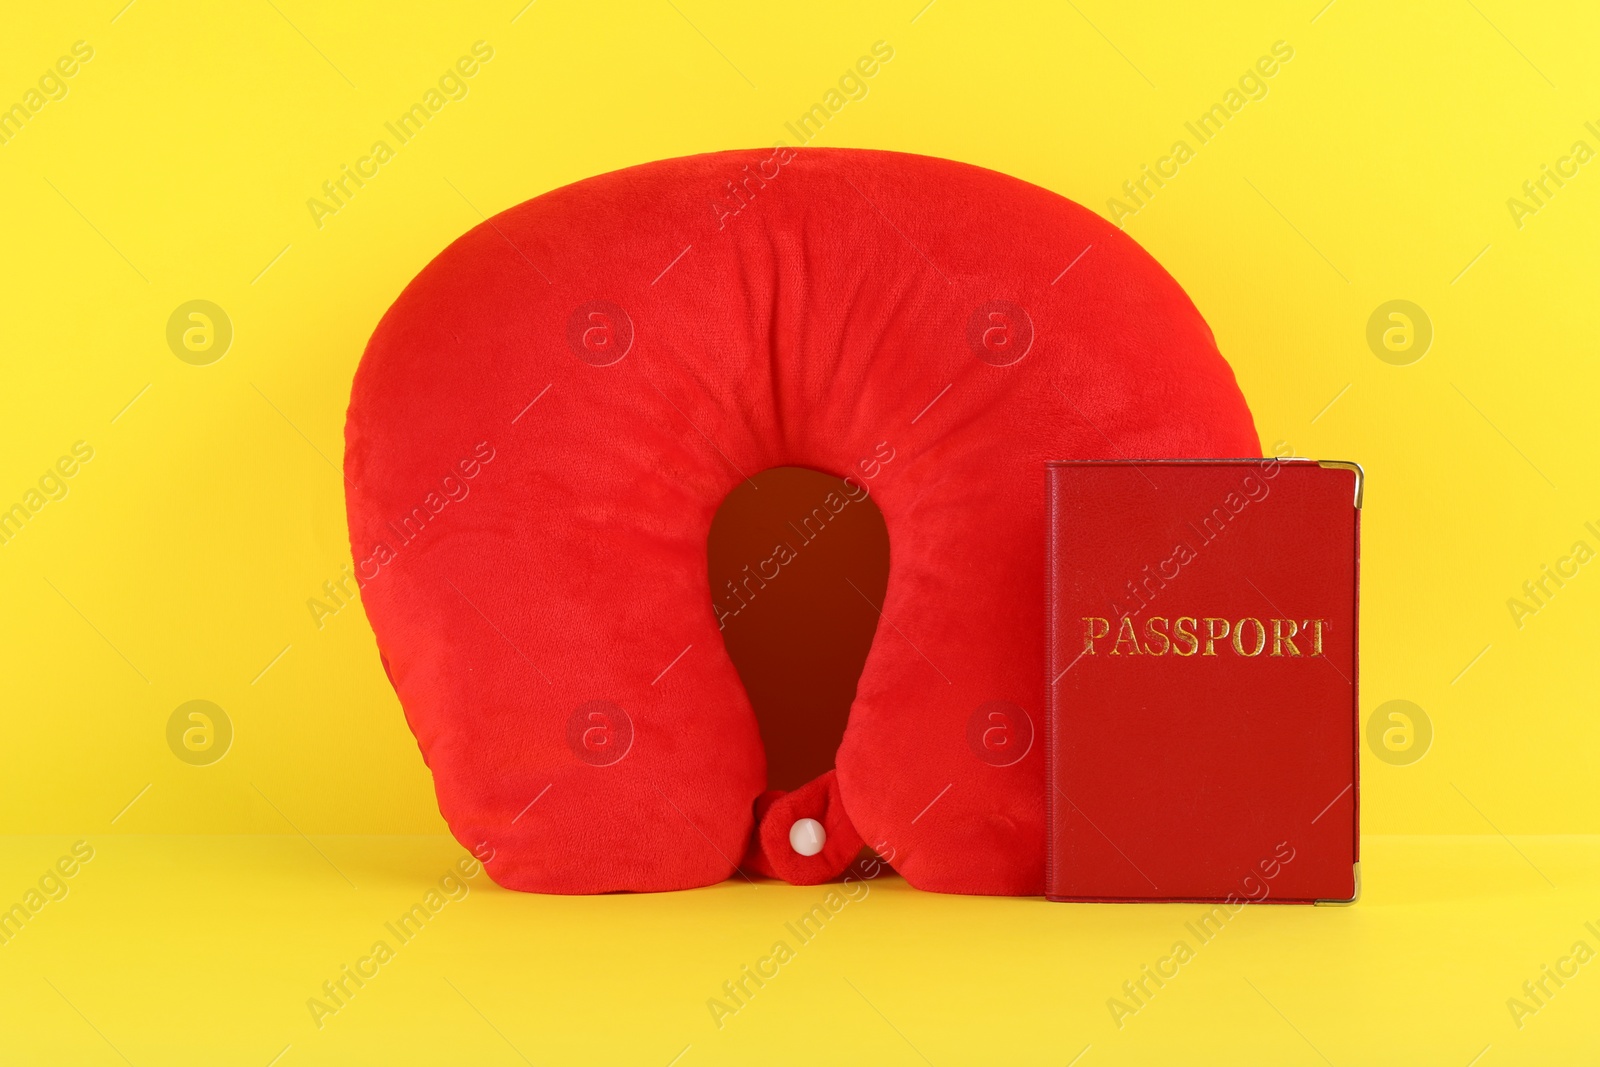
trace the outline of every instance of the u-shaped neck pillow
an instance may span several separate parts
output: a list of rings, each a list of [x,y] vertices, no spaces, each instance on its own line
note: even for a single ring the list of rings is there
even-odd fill
[[[464,234],[415,277],[377,327],[355,377],[346,430],[348,513],[357,576],[386,669],[433,775],[444,820],[503,887],[557,893],[684,889],[756,872],[807,885],[837,877],[867,843],[919,889],[980,894],[1040,894],[1044,859],[1045,461],[1058,459],[1259,455],[1251,414],[1205,323],[1178,285],[1135,243],[1096,215],[1049,191],[994,172],[940,159],[875,151],[777,148],[665,160],[581,181],[512,208]],[[890,570],[880,618],[833,770],[793,792],[768,792],[758,723],[722,641],[708,576],[707,535],[716,509],[735,485],[772,466],[815,467],[878,502],[890,536]]]

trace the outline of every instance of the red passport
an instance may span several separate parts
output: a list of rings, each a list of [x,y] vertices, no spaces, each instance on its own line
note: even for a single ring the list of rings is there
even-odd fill
[[[1350,903],[1359,884],[1357,638],[1361,471],[1355,464],[1289,459],[1051,463],[1047,469],[1049,501],[1047,778],[1049,787],[1046,892],[1051,900]]]

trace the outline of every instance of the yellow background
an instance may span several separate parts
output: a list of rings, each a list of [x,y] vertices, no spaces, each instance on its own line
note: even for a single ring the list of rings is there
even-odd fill
[[[0,1057],[23,1062],[240,1062],[416,1062],[579,1062],[748,1062],[763,1045],[784,1056],[979,1063],[1004,1048],[1015,1062],[1137,1062],[1158,1050],[1231,1053],[1237,1062],[1443,1062],[1569,1062],[1600,1004],[1600,965],[1516,1030],[1504,1003],[1600,918],[1593,833],[1600,833],[1594,625],[1600,566],[1587,566],[1519,629],[1506,602],[1600,523],[1594,456],[1600,162],[1590,162],[1519,227],[1506,202],[1600,125],[1592,10],[1486,1],[1190,4],[739,4],[716,2],[395,4],[106,2],[0,11],[0,106],[19,99],[79,39],[95,54],[1,151],[0,508],[20,500],[81,439],[95,455],[0,552],[0,834],[0,906],[18,897],[79,837],[98,855],[0,956]],[[306,602],[348,562],[338,467],[349,382],[366,337],[398,290],[440,248],[483,217],[578,178],[655,158],[776,142],[879,39],[896,54],[813,143],[916,151],[1005,170],[1108,214],[1107,201],[1152,164],[1278,40],[1295,57],[1124,226],[1186,286],[1235,369],[1266,445],[1365,465],[1362,712],[1406,698],[1432,720],[1433,748],[1415,764],[1363,763],[1368,898],[1344,912],[1256,909],[1122,1031],[1103,1003],[1178,936],[1188,912],[934,898],[885,880],[722,1031],[703,1006],[817,891],[737,884],[665,897],[546,900],[477,887],[428,945],[409,949],[320,1032],[303,1003],[453,861],[426,775],[357,606],[315,624]],[[317,227],[306,204],[480,39],[495,57],[348,205]],[[186,766],[166,746],[167,717],[197,697],[225,708],[236,737],[215,766]],[[193,298],[220,304],[235,330],[224,359],[192,367],[167,348],[167,317]],[[1367,347],[1367,318],[1392,298],[1423,307],[1435,336],[1421,361],[1394,367]]]

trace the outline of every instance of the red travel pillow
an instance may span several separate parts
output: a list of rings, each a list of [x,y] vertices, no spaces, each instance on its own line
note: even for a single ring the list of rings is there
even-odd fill
[[[1071,458],[1258,456],[1252,417],[1208,328],[1178,285],[1134,242],[1091,212],[1049,191],[998,173],[940,159],[874,151],[782,148],[674,158],[588,179],[521,204],[466,233],[417,275],[377,327],[355,377],[346,430],[349,525],[365,609],[452,832],[506,888],[559,893],[683,889],[762,872],[802,885],[836,878],[867,842],[919,889],[982,894],[1041,894],[1044,850],[1044,461]],[[754,714],[722,641],[708,579],[707,537],[716,508],[740,481],[773,466],[806,466],[841,477],[880,506],[890,537],[889,585],[834,770],[788,794],[766,793],[765,755]]]

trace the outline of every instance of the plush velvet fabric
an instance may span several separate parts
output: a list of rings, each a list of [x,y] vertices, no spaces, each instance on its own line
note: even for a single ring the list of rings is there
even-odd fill
[[[1014,178],[950,161],[866,150],[730,151],[658,162],[584,180],[511,208],[453,242],[407,287],[375,331],[355,378],[346,431],[347,511],[365,608],[452,832],[508,888],[557,893],[682,889],[758,871],[808,883],[838,875],[864,839],[919,888],[961,893],[1040,894],[1044,849],[1044,466],[1049,459],[1259,455],[1252,417],[1206,325],[1178,285],[1132,240],[1081,206]],[[783,464],[840,474],[879,503],[890,535],[890,575],[882,615],[833,773],[787,795],[765,795],[764,755],[754,716],[722,642],[707,580],[706,537],[717,504],[746,476]],[[803,816],[823,822],[830,844],[810,859],[788,849],[788,826]]]

